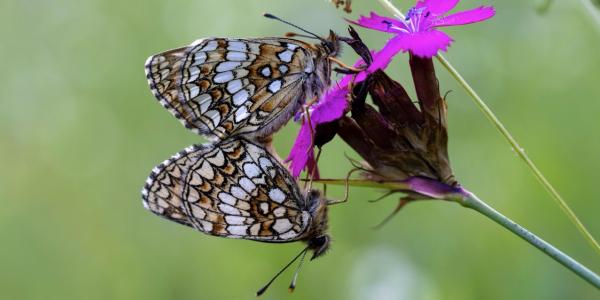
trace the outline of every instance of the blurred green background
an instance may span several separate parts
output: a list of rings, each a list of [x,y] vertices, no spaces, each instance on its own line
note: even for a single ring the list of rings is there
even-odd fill
[[[330,28],[345,34],[344,13],[323,0],[120,1],[114,0],[85,0],[27,1],[5,0],[0,2],[0,54],[3,59],[0,81],[0,291],[1,299],[254,299],[254,292],[303,247],[299,243],[276,245],[211,237],[156,217],[142,208],[139,190],[152,167],[189,144],[202,142],[156,103],[147,86],[143,69],[144,60],[150,55],[209,36],[244,37],[279,36],[292,28],[260,16],[266,10],[324,35]],[[304,266],[296,292],[289,296],[286,289],[293,272],[284,273],[263,299],[597,299],[598,291],[535,249],[482,216],[453,204],[435,201],[411,204],[383,229],[371,229],[397,204],[393,197],[372,205],[366,201],[381,195],[380,191],[352,188],[350,202],[330,209],[330,227],[334,241],[331,253]],[[600,203],[597,191],[600,166],[600,82],[600,30],[577,1],[556,1],[544,16],[537,14],[534,1],[462,1],[459,10],[490,2],[497,7],[497,16],[486,23],[446,29],[456,40],[447,56],[506,124],[596,237],[600,239]],[[458,180],[490,204],[599,273],[600,259],[462,90],[438,64],[438,73],[442,90],[450,92],[450,154]],[[338,140],[326,146],[320,163],[324,177],[342,178],[351,167],[342,153],[357,156]],[[291,123],[277,135],[275,145],[282,156],[287,154],[299,126]],[[388,72],[411,87],[406,56],[398,56]],[[374,10],[386,15],[376,1],[355,0],[351,19]],[[380,48],[388,37],[378,32],[359,31],[371,48]],[[352,63],[356,56],[347,49],[342,59]],[[340,199],[344,191],[330,187],[329,194]],[[403,10],[411,6],[413,1],[394,1]]]

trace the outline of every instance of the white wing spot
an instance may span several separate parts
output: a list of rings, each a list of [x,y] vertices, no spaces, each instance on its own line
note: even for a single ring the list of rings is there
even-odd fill
[[[269,196],[271,199],[272,200],[278,203],[282,203],[285,199],[286,197],[284,193],[278,188],[275,188],[269,191]]]
[[[247,51],[247,47],[246,43],[239,41],[229,41],[228,44],[228,50],[233,51],[245,52]]]
[[[205,52],[199,52],[195,54],[194,55],[194,60],[192,65],[199,65],[203,64],[206,60],[207,56]]]
[[[273,94],[279,91],[281,87],[281,80],[275,80],[271,82],[268,87],[269,92],[273,93]]]
[[[249,96],[249,94],[247,90],[244,89],[239,91],[233,95],[233,101],[234,105],[239,106],[243,104],[248,100]]]
[[[278,67],[279,71],[283,74],[287,73],[289,69],[288,68],[287,66],[282,64],[283,65],[281,65]]]
[[[216,68],[216,72],[223,72],[233,70],[241,66],[241,62],[237,62],[225,61],[220,63],[219,63]]]
[[[292,227],[293,226],[289,220],[284,218],[285,219],[277,219],[274,225],[273,224],[273,229],[279,233],[283,233],[290,230]]]
[[[187,83],[193,82],[193,81],[197,80],[200,74],[200,68],[196,66],[191,66],[188,70],[189,76],[184,80],[182,80],[182,82]]]
[[[285,207],[281,207],[281,206],[277,208],[273,211],[273,212],[276,218],[277,217],[283,217],[286,211]]]
[[[201,197],[197,189],[191,188],[193,189],[189,189],[187,195],[187,202],[194,203],[198,202],[201,198]]]
[[[213,123],[213,127],[217,127],[220,121],[221,117],[219,112],[215,110],[209,110],[211,111],[207,111],[205,115],[210,118]]]
[[[236,225],[240,225],[244,224],[245,219],[246,219],[245,217],[237,216],[225,216],[225,219],[226,223]]]
[[[236,208],[230,205],[224,203],[220,203],[218,207],[225,215],[240,215],[240,211]]]
[[[245,200],[248,196],[248,195],[242,188],[235,186],[233,187],[232,187],[230,191],[232,195],[238,199]]]
[[[201,224],[204,231],[208,232],[212,231],[212,223],[205,221],[200,221]]]
[[[200,89],[197,85],[193,85],[188,89],[189,93],[189,98],[192,99],[199,95],[200,91]]]
[[[288,240],[293,238],[297,236],[297,233],[294,231],[291,230],[283,234],[279,235],[279,239],[284,240]]]
[[[245,177],[242,177],[239,181],[240,186],[247,192],[249,193],[253,192],[256,188],[256,185],[249,179]]]
[[[262,212],[262,213],[266,215],[269,211],[269,204],[265,202],[263,202],[260,204],[260,208]]]
[[[197,172],[193,172],[189,181],[188,184],[194,186],[199,186],[203,183],[203,179],[201,177]]]
[[[239,52],[231,51],[227,53],[226,58],[227,60],[232,61],[246,61],[248,60],[248,56],[246,53],[242,52]]]
[[[203,52],[212,51],[216,50],[218,46],[218,42],[214,40],[210,41],[204,46],[204,47],[199,50],[199,52]]]
[[[287,46],[288,49],[293,50],[294,50],[299,47],[298,45],[290,43],[288,43]]]
[[[200,111],[203,115],[206,112],[213,100],[211,95],[207,94],[203,94],[199,96],[196,102],[200,104]]]
[[[261,74],[266,77],[270,77],[271,75],[271,70],[269,66],[266,66],[261,70]]]
[[[235,205],[235,204],[237,200],[230,194],[224,192],[220,192],[218,195],[218,198],[224,203],[230,204],[231,205]]]
[[[216,83],[222,83],[227,82],[233,79],[234,77],[233,72],[231,71],[227,71],[225,72],[219,73],[214,77],[213,81]]]
[[[193,145],[187,147],[183,150],[187,153],[191,153],[196,151],[198,149]],[[168,162],[168,161],[167,159],[164,163]]]
[[[224,165],[225,161],[223,152],[219,150],[216,154],[216,155],[210,157],[206,157],[206,160],[212,164],[219,167]]]
[[[260,174],[260,170],[258,166],[256,164],[252,163],[247,163],[243,166],[245,175],[249,177],[249,178],[253,178],[259,176]]]
[[[246,107],[244,105],[236,110],[235,117],[235,121],[236,123],[241,121],[249,117],[250,115]]]
[[[233,94],[239,91],[242,87],[242,82],[240,79],[236,79],[236,80],[229,81],[229,82],[227,85],[227,91],[231,94]]]
[[[163,208],[168,208],[169,206],[169,204],[165,201],[163,199],[159,199],[158,201],[158,205]]]
[[[262,224],[258,223],[253,225],[250,227],[250,234],[254,236],[258,235],[259,231],[261,227],[261,225]]]
[[[259,163],[262,169],[267,170],[273,166],[272,162],[267,158],[266,157],[262,157],[259,159]]]
[[[209,162],[205,161],[204,160],[198,172],[200,176],[201,176],[209,180],[212,180],[214,177],[214,171],[212,167]]]
[[[228,230],[230,234],[234,235],[243,236],[247,235],[247,231],[248,225],[240,225],[236,226],[228,226],[227,229]]]
[[[202,219],[206,216],[206,213],[199,207],[195,205],[191,205],[192,209],[192,213],[195,218]]]
[[[284,62],[291,62],[293,54],[293,51],[289,50],[284,50],[286,51],[281,52],[278,54],[277,55],[280,60]]]

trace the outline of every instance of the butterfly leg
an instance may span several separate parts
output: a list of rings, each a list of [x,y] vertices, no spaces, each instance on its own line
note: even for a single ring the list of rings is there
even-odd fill
[[[342,68],[336,68],[335,70],[340,73],[344,73],[349,74],[358,73],[364,70],[365,70],[366,66],[358,67],[349,66],[338,59],[334,57],[328,57],[329,61],[330,60]]]
[[[327,204],[330,205],[332,205],[344,203],[348,201],[349,195],[349,179],[352,174],[357,171],[361,171],[363,170],[359,168],[355,168],[351,170],[350,170],[347,175],[345,179],[346,184],[345,185],[345,194],[343,199],[341,200],[328,200]]]

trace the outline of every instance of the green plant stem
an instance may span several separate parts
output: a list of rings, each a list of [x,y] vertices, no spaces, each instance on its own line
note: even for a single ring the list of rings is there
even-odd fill
[[[366,180],[356,179],[351,179],[347,180],[343,179],[315,179],[311,182],[324,184],[349,186],[377,188],[393,190],[406,190],[411,189],[409,185],[403,182],[397,181],[392,181],[378,182]],[[307,179],[303,181],[308,181]]]
[[[590,15],[595,22],[596,24],[596,29],[600,31],[600,7],[597,7],[593,2],[592,4],[592,0],[580,0],[580,1],[589,15]]]
[[[506,139],[514,150],[529,168],[542,185],[548,192],[567,216],[598,254],[600,254],[600,245],[591,234],[579,219],[574,212],[528,156],[523,149],[486,104],[453,66],[440,54],[435,57],[447,70],[452,76],[466,91],[483,113]],[[390,13],[399,18],[404,19],[403,13],[387,0],[378,0]]]
[[[600,277],[589,269],[584,266],[556,248],[521,226],[500,213],[482,201],[473,194],[468,192],[462,197],[458,197],[454,200],[464,206],[478,212],[492,220],[518,236],[550,257],[561,264],[568,269],[600,290]]]
[[[492,208],[473,194],[463,189],[463,193],[448,195],[445,200],[456,202],[481,214],[492,220],[526,241],[571,271],[600,290],[600,277],[592,271],[558,249]],[[319,179],[312,182],[334,185],[338,185],[375,188],[380,188],[399,191],[406,190],[410,188],[407,184],[401,181],[386,181],[376,182],[367,180],[355,179],[350,180],[340,179]]]
[[[600,255],[600,246],[591,234],[558,192],[550,183],[529,157],[524,150],[480,97],[464,79],[442,55],[437,55],[437,59],[463,87],[471,97],[475,103],[507,140],[519,157],[522,159],[542,185],[553,198],[562,210],[595,250]]]

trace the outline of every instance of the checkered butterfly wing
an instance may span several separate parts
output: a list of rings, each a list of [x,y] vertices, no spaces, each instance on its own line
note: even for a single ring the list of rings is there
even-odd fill
[[[269,135],[283,125],[298,110],[306,95],[305,85],[311,86],[309,79],[315,71],[316,60],[321,57],[316,48],[298,40],[282,38],[242,39],[209,38],[196,41],[190,46],[176,49],[152,56],[146,61],[146,73],[151,90],[160,103],[165,107],[188,128],[211,139],[222,139],[239,134],[252,135]]]
[[[306,235],[310,220],[307,204],[296,183],[283,166],[261,146],[256,145],[244,139],[228,139],[217,144],[192,146],[177,154],[154,169],[142,191],[144,206],[155,214],[196,229],[210,235],[270,242],[287,242],[301,239]]]

